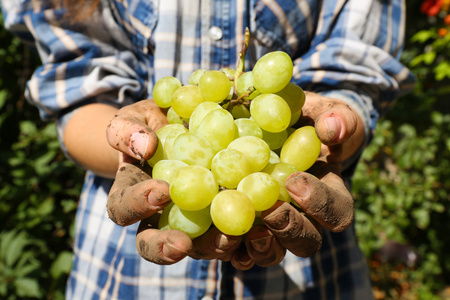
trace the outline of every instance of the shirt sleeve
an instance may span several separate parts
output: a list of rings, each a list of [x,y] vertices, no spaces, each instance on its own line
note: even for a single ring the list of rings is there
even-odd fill
[[[412,89],[415,79],[412,74],[399,60],[403,45],[405,14],[405,4],[403,0],[384,1],[366,0],[332,1],[325,0],[321,9],[315,35],[312,41],[312,45],[306,54],[295,60],[294,79],[296,83],[305,88],[322,94],[329,97],[343,100],[359,113],[365,123],[366,137],[370,136],[378,118],[387,110],[396,98]]]
[[[36,69],[27,85],[25,93],[27,99],[38,108],[42,119],[48,121],[56,121],[60,142],[65,126],[77,108],[90,103],[103,103],[118,107],[124,106],[141,99],[146,95],[148,73],[150,69],[145,63],[138,59],[138,54],[132,51],[131,43],[127,35],[115,22],[110,10],[101,8],[84,22],[73,23],[67,16],[64,11],[43,4],[51,1],[28,1],[2,0],[2,9],[4,18],[5,28],[20,38],[29,46],[37,52],[43,64]],[[63,143],[61,143],[63,150],[67,153]]]

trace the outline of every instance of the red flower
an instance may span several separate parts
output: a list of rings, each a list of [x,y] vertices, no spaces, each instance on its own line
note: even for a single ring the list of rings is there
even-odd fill
[[[439,12],[443,4],[443,1],[441,0],[427,0],[423,2],[421,6],[421,11],[423,14],[427,14],[429,16],[436,16]]]

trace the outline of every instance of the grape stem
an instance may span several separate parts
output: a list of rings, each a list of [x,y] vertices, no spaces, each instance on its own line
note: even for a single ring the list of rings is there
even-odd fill
[[[237,90],[237,83],[238,79],[245,71],[245,59],[249,43],[250,36],[250,32],[248,27],[246,27],[244,35],[244,39],[242,47],[239,53],[239,56],[237,61],[237,65],[234,77],[234,91],[233,96],[231,100],[229,100],[229,104],[227,110],[231,112],[234,106],[238,104],[242,104],[248,107],[251,103],[248,101],[243,101],[244,98],[249,96],[255,89],[253,88],[246,93],[238,97],[236,92]]]
[[[239,53],[239,58],[238,58],[236,70],[234,80],[235,90],[237,90],[236,87],[238,78],[245,72],[245,59],[249,43],[250,36],[250,32],[248,26],[245,30],[244,39],[244,41],[241,49]]]

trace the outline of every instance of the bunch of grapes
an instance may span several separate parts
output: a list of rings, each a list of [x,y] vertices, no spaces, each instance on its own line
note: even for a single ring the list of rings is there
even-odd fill
[[[261,212],[270,208],[279,200],[292,202],[285,186],[286,177],[295,172],[305,171],[313,165],[319,155],[321,144],[312,126],[306,126],[296,129],[292,127],[300,117],[305,95],[301,88],[290,82],[293,71],[292,60],[285,52],[275,51],[262,56],[251,71],[245,72],[243,68],[243,56],[236,70],[229,68],[218,70],[197,70],[191,74],[188,85],[183,85],[176,77],[164,77],[155,84],[153,92],[154,101],[158,106],[168,109],[167,114],[169,124],[157,131],[159,142],[156,154],[148,161],[153,168],[152,178],[166,180],[170,186],[171,204],[164,209],[159,222],[159,229],[177,229],[185,232],[193,239],[205,233],[212,224],[225,234],[234,235],[243,235],[256,223]]]

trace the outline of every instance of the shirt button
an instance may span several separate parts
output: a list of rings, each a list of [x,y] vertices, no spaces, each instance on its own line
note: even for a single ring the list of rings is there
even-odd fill
[[[223,36],[223,32],[222,29],[216,26],[213,26],[209,28],[209,36],[212,40],[216,41],[220,40]]]

